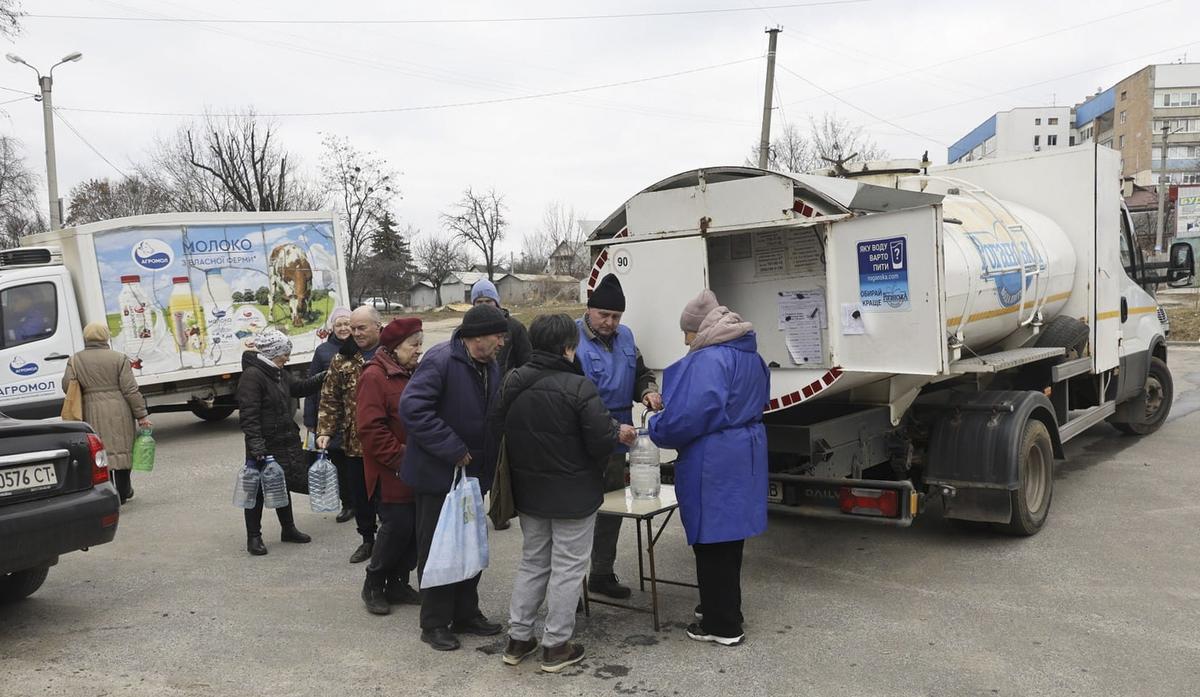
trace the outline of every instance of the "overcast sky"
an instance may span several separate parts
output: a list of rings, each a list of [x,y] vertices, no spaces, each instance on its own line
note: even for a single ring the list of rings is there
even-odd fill
[[[55,70],[54,104],[95,149],[122,171],[142,158],[156,136],[173,132],[190,117],[85,111],[200,113],[254,107],[261,114],[294,114],[277,117],[285,144],[315,171],[322,132],[346,135],[358,148],[377,151],[402,172],[395,212],[401,220],[426,231],[439,229],[438,215],[469,185],[502,193],[510,209],[510,250],[538,224],[549,201],[574,206],[580,217],[603,218],[641,188],[671,174],[706,165],[741,164],[759,137],[768,25],[781,25],[774,130],[830,111],[860,126],[895,157],[918,157],[927,149],[935,162],[945,162],[946,147],[994,112],[1017,106],[1072,104],[1150,63],[1200,59],[1193,0],[1098,0],[1088,3],[1035,0],[877,0],[809,4],[776,0],[541,1],[405,3],[364,0],[336,3],[301,0],[23,0],[30,15],[78,15],[89,19],[25,17],[21,36],[3,47],[43,69],[74,50],[85,58]],[[84,179],[120,175],[59,121],[56,125],[60,195]],[[33,169],[44,174],[41,106],[30,99],[0,106],[0,131],[22,140]],[[307,112],[401,109],[513,98],[685,73],[681,75],[576,93],[488,104],[366,114],[299,116]],[[365,20],[371,23],[253,24],[102,20],[95,17],[256,20]],[[0,62],[0,87],[33,91],[35,75],[23,66]],[[594,15],[693,12],[699,10],[740,10],[602,19]],[[388,20],[490,20],[524,21],[384,23]],[[592,18],[536,21],[529,18],[581,16]],[[0,90],[0,103],[21,96]]]

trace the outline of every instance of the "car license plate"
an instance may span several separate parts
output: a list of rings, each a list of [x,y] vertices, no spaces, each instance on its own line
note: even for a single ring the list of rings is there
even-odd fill
[[[783,489],[782,482],[774,481],[768,481],[768,502],[773,503],[783,503]]]
[[[19,492],[46,489],[58,484],[54,463],[47,462],[4,469],[0,471],[0,497]]]

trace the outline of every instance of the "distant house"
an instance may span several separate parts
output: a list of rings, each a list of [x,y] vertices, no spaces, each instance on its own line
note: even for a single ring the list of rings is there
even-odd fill
[[[487,274],[483,272],[471,271],[454,271],[447,275],[443,282],[441,295],[443,304],[458,303],[469,303],[471,287],[479,280],[487,278]],[[505,274],[496,273],[495,283],[498,283],[503,278]]]
[[[558,301],[573,302],[578,294],[578,280],[572,276],[548,274],[507,274],[496,283],[503,305],[525,305],[550,301]]]
[[[544,271],[548,274],[555,275],[566,275],[576,277],[585,276],[592,266],[593,258],[591,248],[586,244],[586,240],[592,231],[599,226],[602,221],[577,221],[581,232],[577,241],[565,240],[559,243],[549,257]]]
[[[437,294],[436,290],[431,282],[423,280],[413,285],[409,290],[409,306],[420,308],[433,307],[437,305]]]

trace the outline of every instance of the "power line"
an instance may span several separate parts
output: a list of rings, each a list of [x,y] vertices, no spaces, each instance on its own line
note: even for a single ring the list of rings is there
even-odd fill
[[[1051,31],[961,55],[956,57],[914,68],[873,80],[837,90],[839,94],[887,82],[897,78],[929,70],[1027,43],[1127,15],[1168,3],[1175,0],[1159,0],[1149,4],[1060,28]],[[794,105],[814,98],[805,98],[792,103]]]
[[[0,102],[0,106],[15,103],[20,101],[24,101],[31,98],[34,95],[26,95],[18,98]]]
[[[938,139],[912,130],[881,117],[846,100],[815,83],[784,65],[779,64],[778,67],[822,92],[851,108],[881,122],[924,140],[933,142],[946,147],[950,146]]]
[[[37,96],[36,93],[30,92],[26,90],[17,89],[4,86],[0,86],[0,90],[16,93],[32,97]]]
[[[397,19],[219,19],[191,18],[171,19],[148,17],[77,15],[27,14],[24,18],[97,21],[140,22],[177,22],[207,24],[281,24],[304,25],[344,25],[385,24],[404,25],[551,22],[654,18],[659,17],[708,15],[742,13],[770,10],[804,8],[824,6],[840,6],[873,2],[876,0],[817,0],[809,2],[750,7],[735,7],[692,10],[582,15],[471,18]]]
[[[589,86],[507,97],[430,105],[316,112],[295,112],[261,113],[257,116],[278,118],[289,117],[362,115],[438,110],[507,103],[582,93],[649,82],[703,72],[759,60],[761,55],[728,62],[653,76]],[[214,116],[238,116],[234,113],[153,112],[74,107],[57,107],[65,111],[122,115],[185,117]]]
[[[64,125],[70,130],[94,153],[102,160],[123,177],[128,177],[128,175],[105,156],[94,146],[60,113],[58,108],[53,108],[53,112]]]

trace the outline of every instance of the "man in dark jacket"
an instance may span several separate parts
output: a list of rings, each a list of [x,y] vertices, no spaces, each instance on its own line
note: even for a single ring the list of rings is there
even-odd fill
[[[350,310],[344,307],[337,307],[330,314],[328,320],[329,337],[315,349],[308,373],[309,377],[327,371],[333,359],[351,336]],[[337,469],[339,490],[342,508],[335,518],[338,523],[345,522],[354,516],[348,469],[344,459],[334,462]],[[306,441],[306,448],[311,448],[310,464],[316,460],[316,442],[320,396],[305,398],[303,410],[303,423],[310,433],[311,441]],[[339,439],[330,445],[340,449],[341,444]]]
[[[523,324],[501,306],[500,297],[495,285],[487,279],[481,279],[473,285],[470,296],[472,305],[487,304],[502,310],[508,326],[508,333],[497,357],[497,361],[502,378],[510,371],[525,364],[530,358],[532,350],[529,333]]]
[[[273,456],[286,472],[307,471],[306,460],[302,452],[299,430],[294,418],[293,399],[314,394],[321,388],[324,372],[300,382],[295,381],[283,367],[289,359],[292,347],[290,340],[278,330],[268,329],[255,336],[256,351],[248,351],[242,354],[242,373],[237,390],[240,425],[244,434],[247,463],[261,469],[268,455]],[[245,511],[248,552],[253,555],[264,555],[268,552],[261,538],[261,521],[263,506],[263,496],[260,488],[255,507]],[[285,542],[308,543],[312,538],[296,529],[289,495],[289,505],[275,509],[282,529],[281,539]]]
[[[466,476],[476,477],[484,493],[491,487],[498,447],[487,426],[486,418],[495,401],[499,385],[499,371],[495,358],[509,329],[502,313],[496,308],[484,305],[471,308],[450,340],[432,347],[417,367],[400,400],[400,413],[409,438],[401,469],[401,478],[415,490],[418,578],[422,575],[443,503],[450,490],[456,467],[466,467]],[[421,589],[421,639],[437,650],[454,650],[461,646],[454,633],[469,633],[487,637],[501,632],[502,626],[488,621],[479,610],[478,593],[479,574],[473,578],[453,584]]]
[[[542,670],[554,673],[583,659],[584,647],[569,642],[573,634],[576,606],[591,552],[594,525],[604,494],[604,471],[607,459],[619,441],[630,445],[637,436],[632,426],[618,424],[600,398],[599,392],[573,362],[579,339],[577,328],[569,315],[538,316],[530,328],[533,352],[531,360],[508,376],[492,424],[503,426],[509,459],[514,503],[519,515],[524,539],[522,559],[517,571],[510,608],[510,639],[502,660],[514,666],[539,646],[533,635],[537,612],[545,600],[547,612],[542,642],[543,651]]]
[[[577,321],[580,336],[576,357],[585,375],[595,383],[602,400],[620,424],[633,424],[632,405],[638,401],[650,410],[662,409],[662,400],[653,372],[646,367],[631,330],[620,323],[627,303],[621,285],[616,275],[610,274],[603,278],[589,297],[585,315]],[[631,589],[619,583],[613,568],[622,520],[617,517],[603,517],[596,521],[591,569],[588,581],[589,591],[620,599],[631,597]],[[605,491],[612,491],[625,487],[625,469],[627,448],[621,446],[609,457],[605,473]]]

